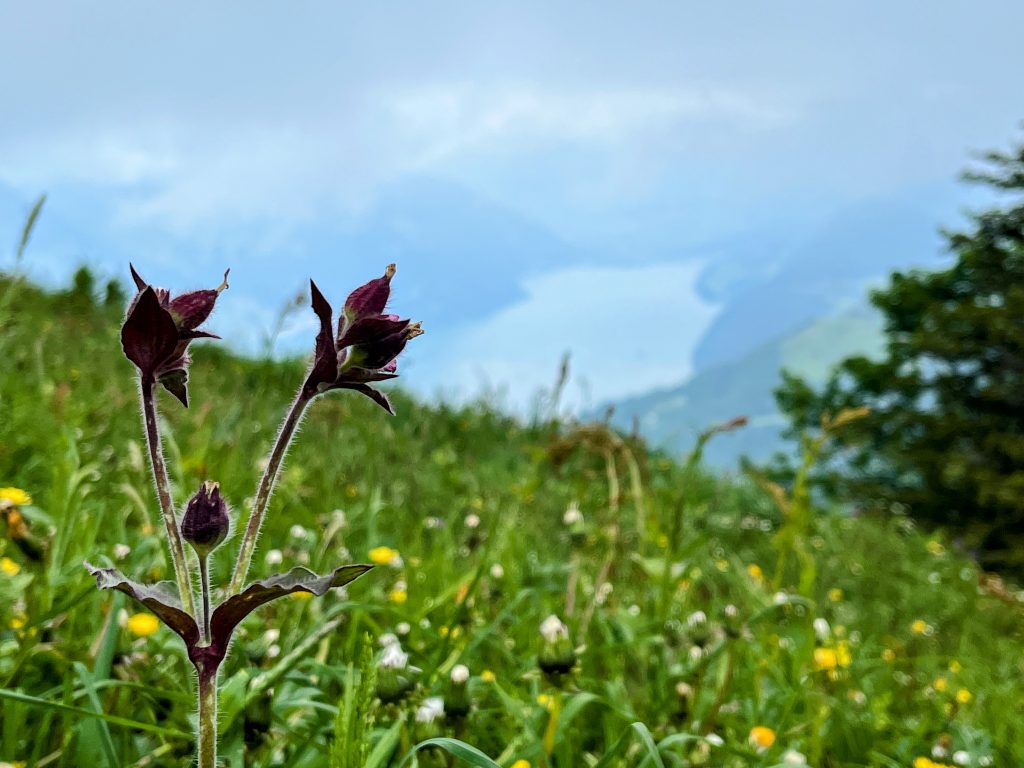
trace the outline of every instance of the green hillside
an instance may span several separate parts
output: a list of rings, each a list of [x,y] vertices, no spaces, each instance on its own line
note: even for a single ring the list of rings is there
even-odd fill
[[[724,436],[710,445],[706,455],[707,462],[718,467],[734,467],[740,455],[763,461],[779,450],[790,449],[780,437],[785,423],[775,404],[773,392],[780,382],[779,370],[786,368],[813,383],[823,382],[830,367],[845,357],[854,354],[872,354],[882,349],[881,321],[877,312],[865,305],[857,305],[824,317],[760,345],[737,360],[700,371],[682,385],[616,403],[612,422],[623,429],[630,429],[636,419],[644,436],[654,444],[677,454],[688,451],[699,433],[711,425],[741,415],[749,416],[750,422],[744,429]]]
[[[336,394],[316,401],[287,460],[257,553],[258,577],[299,563],[321,572],[342,562],[375,558],[385,563],[346,588],[316,600],[283,599],[259,610],[244,622],[221,676],[222,761],[225,766],[321,768],[346,765],[344,693],[356,696],[355,669],[367,638],[379,663],[382,635],[394,634],[409,659],[401,674],[417,685],[403,694],[393,670],[379,669],[370,713],[368,767],[398,766],[421,740],[444,736],[472,744],[503,767],[638,766],[812,766],[829,768],[1024,765],[1024,604],[1009,589],[980,581],[977,567],[942,539],[925,539],[901,516],[885,521],[803,513],[762,488],[681,465],[596,426],[517,423],[480,405],[457,408],[420,404],[397,392],[394,419],[357,394]],[[177,637],[121,594],[97,591],[81,562],[113,565],[141,580],[169,576],[155,498],[145,461],[132,367],[121,355],[118,337],[123,297],[97,298],[87,279],[74,290],[55,294],[0,279],[0,499],[6,499],[0,531],[0,764],[35,766],[188,766],[192,749],[192,670]],[[161,394],[169,469],[179,503],[207,479],[218,480],[240,518],[283,412],[303,374],[305,362],[252,360],[231,356],[213,342],[195,345],[189,410]],[[783,362],[812,367],[850,350],[833,345],[834,329],[815,326],[679,392],[699,426],[719,419]],[[541,673],[541,625],[553,613],[566,622],[577,662],[567,675]],[[489,765],[477,756],[459,764],[451,742],[416,753],[404,766]],[[214,574],[222,580],[230,566],[231,546],[217,551]],[[870,337],[871,324],[850,317],[848,336]],[[451,677],[460,663],[470,671],[465,691]],[[445,715],[424,701],[443,696]]]

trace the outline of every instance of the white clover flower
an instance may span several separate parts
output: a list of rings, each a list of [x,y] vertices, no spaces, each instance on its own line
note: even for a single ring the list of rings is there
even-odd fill
[[[481,520],[479,516],[471,513],[465,517],[464,522],[465,527],[471,529],[475,529],[479,527]]]
[[[265,560],[268,565],[278,565],[282,563],[284,558],[281,550],[277,549],[270,549],[265,556]]]
[[[289,532],[291,537],[297,539],[305,539],[308,533],[306,529],[300,525],[296,524],[292,525]]]
[[[958,750],[952,754],[952,761],[958,765],[965,766],[969,764],[971,759],[970,753],[965,750]]]
[[[380,669],[394,669],[396,670],[405,669],[408,663],[408,655],[400,648],[402,647],[396,642],[386,646],[379,663]]]
[[[704,653],[702,648],[698,646],[694,645],[689,648],[689,655],[692,661],[697,662],[703,657]]]
[[[379,646],[386,648],[392,645],[399,644],[399,639],[394,633],[384,633],[378,639]]]
[[[498,580],[502,579],[505,574],[503,566],[499,563],[494,563],[490,569],[490,574],[493,579]]]
[[[470,672],[467,666],[459,664],[452,668],[450,675],[451,681],[456,684],[463,684],[470,678]]]
[[[676,684],[675,689],[676,695],[681,698],[686,698],[693,694],[692,686],[682,681],[681,681]]]
[[[948,754],[948,750],[940,744],[935,744],[931,750],[931,754],[933,758],[940,759],[944,759]]]
[[[692,628],[696,628],[705,625],[707,622],[707,617],[705,612],[699,610],[694,612],[687,617],[687,625]]]
[[[829,639],[831,634],[831,629],[827,620],[821,617],[813,619],[813,629],[818,640],[823,643]]]
[[[782,764],[789,766],[806,766],[807,764],[806,756],[795,749],[788,749],[782,756]]]
[[[444,703],[442,697],[428,697],[420,706],[417,710],[415,716],[416,723],[430,724],[444,715]]]
[[[712,746],[717,747],[724,745],[724,741],[722,737],[717,734],[713,733],[709,733],[704,737],[704,741]]]
[[[583,523],[583,516],[576,501],[572,501],[563,515],[563,523],[567,526],[571,526]]]
[[[131,552],[131,548],[125,544],[119,543],[114,546],[114,555],[117,560],[124,560]]]
[[[641,607],[637,604],[633,604],[628,607],[627,611],[629,615],[634,617],[639,616],[641,612]]]
[[[739,613],[739,609],[734,604],[728,604],[724,609],[724,613],[726,617],[731,619],[738,617]]]
[[[546,642],[553,644],[564,639],[568,639],[569,634],[567,626],[562,622],[558,616],[552,614],[545,619],[540,626],[540,632]]]
[[[411,630],[411,625],[407,622],[400,622],[396,627],[396,633],[401,636],[408,635]]]
[[[777,591],[773,596],[773,603],[776,605],[783,605],[789,603],[790,599],[789,595],[784,591]]]

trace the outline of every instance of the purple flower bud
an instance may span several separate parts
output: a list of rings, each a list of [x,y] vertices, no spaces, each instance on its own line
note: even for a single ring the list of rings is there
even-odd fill
[[[389,265],[383,276],[370,281],[351,293],[345,303],[338,323],[337,334],[332,333],[333,318],[330,304],[311,280],[312,306],[320,322],[320,329],[317,335],[314,362],[305,384],[306,391],[310,396],[335,389],[352,389],[368,396],[389,412],[394,413],[386,396],[369,384],[397,377],[397,358],[409,340],[423,333],[421,325],[384,312],[390,293],[390,282],[395,273],[395,265]]]
[[[131,273],[139,292],[130,305],[121,333],[123,349],[127,358],[137,366],[144,381],[158,381],[187,407],[187,371],[190,360],[187,347],[194,338],[219,338],[197,328],[210,314],[220,293],[228,287],[226,271],[222,284],[216,288],[189,292],[172,299],[167,289],[150,287],[132,266]]]
[[[181,537],[190,544],[201,557],[206,556],[226,538],[230,527],[227,506],[222,497],[217,482],[206,481],[189,501],[184,515],[181,521]]]

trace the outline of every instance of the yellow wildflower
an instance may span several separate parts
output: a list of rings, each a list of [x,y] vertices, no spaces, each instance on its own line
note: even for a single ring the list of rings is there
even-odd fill
[[[538,704],[550,710],[553,706],[554,700],[552,696],[548,694],[539,694],[536,699]]]
[[[935,540],[929,540],[926,545],[926,549],[932,554],[936,556],[939,556],[945,553],[945,547],[939,542]]]
[[[5,501],[15,506],[31,505],[32,499],[28,493],[21,489],[13,487],[2,487],[0,490],[0,501]]]
[[[10,628],[16,630],[23,629],[27,622],[27,618],[23,615],[16,615],[11,618],[10,623]]]
[[[838,668],[839,662],[835,649],[822,647],[814,649],[814,663],[817,670],[822,671],[832,671]]]
[[[764,576],[762,568],[757,564],[752,563],[747,566],[747,573],[756,583],[763,584],[764,580]]]
[[[399,605],[404,604],[407,600],[408,595],[406,589],[395,588],[390,591],[387,598],[392,602]]]
[[[390,547],[384,546],[379,546],[369,550],[369,557],[372,563],[379,565],[396,565],[401,563],[400,553],[396,550]]]
[[[895,660],[896,654],[894,650],[890,648],[885,648],[882,652],[882,657],[886,662],[891,663]]]
[[[492,683],[496,681],[496,676],[494,672],[488,669],[486,669],[481,672],[480,676],[481,680],[487,683]]]
[[[913,760],[913,768],[934,768],[935,765],[931,759],[923,756],[919,756]]]
[[[954,674],[958,673],[962,670],[962,666],[959,661],[954,659],[955,660],[951,660],[948,667],[950,672],[954,673]]]
[[[447,638],[450,632],[449,627],[443,625],[438,628],[439,635],[443,638]]]
[[[959,704],[964,705],[968,704],[972,700],[973,696],[969,690],[965,688],[959,688],[956,693],[956,700]]]
[[[20,565],[9,557],[2,557],[0,560],[0,572],[7,576],[14,576],[18,574],[21,569]]]
[[[750,732],[748,739],[751,745],[755,747],[760,751],[768,749],[775,743],[776,735],[772,729],[765,726],[755,726]]]
[[[511,768],[531,768],[530,764],[527,760],[523,759],[517,759],[511,766]]]
[[[136,613],[129,617],[126,624],[128,631],[138,637],[147,637],[155,633],[159,627],[159,621],[154,615],[147,613]]]
[[[912,632],[916,634],[921,635],[925,634],[929,628],[927,623],[922,619],[916,619],[911,623],[910,627]]]
[[[842,589],[838,588],[831,588],[828,593],[828,599],[832,602],[838,602],[842,601],[844,597],[844,593]]]
[[[947,690],[948,684],[946,678],[942,677],[938,677],[933,681],[932,686],[935,690],[939,692],[943,692]]]

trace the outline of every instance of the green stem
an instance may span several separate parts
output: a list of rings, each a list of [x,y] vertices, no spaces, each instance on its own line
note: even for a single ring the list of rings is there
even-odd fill
[[[210,591],[208,569],[208,554],[199,554],[199,563],[201,582],[203,616],[203,632],[204,642],[208,644],[211,640],[210,619]]]
[[[164,461],[158,424],[154,390],[155,382],[151,377],[143,377],[141,383],[141,396],[148,449],[162,515],[168,539],[168,543],[182,606],[189,615],[196,616],[190,576],[171,495],[169,479]]]
[[[217,760],[217,669],[208,672],[199,667],[198,738],[197,756],[198,760],[198,768],[216,768]]]
[[[260,481],[254,503],[250,512],[229,587],[229,595],[237,594],[241,591],[250,567],[256,544],[266,511],[282,462],[306,407],[314,397],[303,387],[296,396],[281,427],[269,456],[266,468]]]

